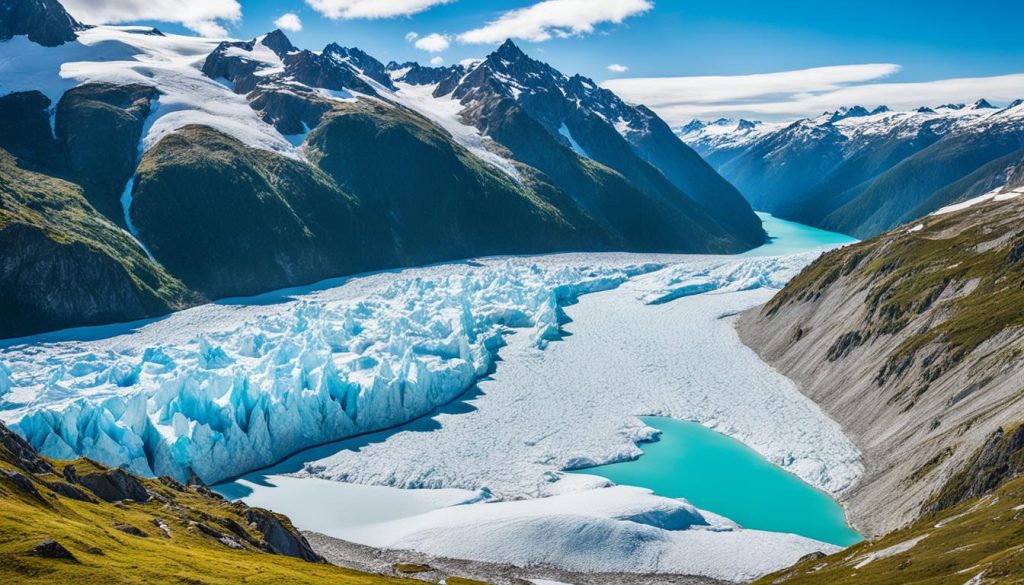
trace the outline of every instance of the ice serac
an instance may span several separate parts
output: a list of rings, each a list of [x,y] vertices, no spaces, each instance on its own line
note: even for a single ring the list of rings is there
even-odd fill
[[[252,319],[223,331],[209,331],[181,342],[103,350],[84,342],[61,345],[46,357],[4,352],[0,380],[5,418],[42,453],[59,459],[82,455],[144,475],[170,475],[184,480],[193,472],[208,483],[268,465],[302,448],[405,423],[455,399],[490,370],[507,328],[529,328],[538,347],[557,337],[562,313],[558,307],[578,295],[617,286],[633,275],[658,268],[656,264],[594,269],[508,264],[430,279],[403,278],[368,296],[344,302],[299,301],[285,311]]]

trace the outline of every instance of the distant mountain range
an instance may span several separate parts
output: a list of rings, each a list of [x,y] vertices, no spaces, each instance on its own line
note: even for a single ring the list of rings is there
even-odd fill
[[[569,77],[527,56],[510,42],[471,67],[428,68],[413,63],[384,65],[361,50],[332,43],[319,52],[297,49],[280,30],[252,40],[223,42],[165,34],[150,27],[88,27],[74,21],[55,0],[2,0],[0,31],[0,91],[0,338],[56,328],[153,316],[210,299],[254,293],[362,271],[484,255],[579,250],[611,250],[731,253],[761,245],[766,237],[758,218],[741,195],[649,109],[631,106],[582,76]]]
[[[1004,182],[1009,168],[1024,157],[1024,106],[1019,99],[1005,107],[996,107],[982,99],[970,105],[952,104],[897,113],[882,105],[872,110],[856,106],[785,124],[743,120],[694,121],[680,129],[680,136],[744,194],[755,208],[789,219],[864,238],[915,219],[957,200],[987,192]]]

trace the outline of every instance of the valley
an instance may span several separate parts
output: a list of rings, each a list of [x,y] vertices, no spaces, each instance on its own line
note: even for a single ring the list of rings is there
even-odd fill
[[[0,580],[4,583],[289,583],[489,585],[666,585],[787,584],[1010,585],[1024,582],[1024,144],[1024,74],[1004,68],[1020,50],[992,33],[1021,10],[1003,5],[980,27],[966,11],[892,5],[877,22],[856,11],[739,10],[695,1],[683,9],[650,0],[522,0],[484,10],[467,0],[308,0],[291,7],[262,1],[0,0]],[[957,13],[957,48],[939,34]]]

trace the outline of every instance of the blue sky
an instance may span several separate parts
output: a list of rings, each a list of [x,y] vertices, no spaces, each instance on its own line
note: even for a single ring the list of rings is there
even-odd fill
[[[516,40],[527,52],[568,73],[578,72],[600,81],[624,78],[711,76],[738,76],[857,64],[893,64],[882,77],[886,83],[931,81],[951,78],[1000,76],[1024,72],[1024,45],[1021,41],[1024,1],[993,0],[973,6],[962,0],[897,0],[889,2],[833,3],[805,0],[481,0],[119,0],[65,0],[71,12],[90,11],[94,19],[147,21],[173,33],[222,27],[233,37],[250,38],[274,28],[274,20],[288,12],[300,17],[302,30],[287,32],[298,47],[320,49],[330,41],[362,48],[385,62],[439,58],[448,64],[487,54],[499,41],[485,37],[516,30],[527,37]],[[432,53],[419,49],[405,37],[412,31],[422,37],[435,33],[446,36],[448,49]],[[522,19],[484,34],[467,34],[518,10]],[[127,15],[114,12],[138,2],[137,12]],[[629,69],[615,73],[607,68],[614,63]],[[562,28],[542,27],[554,19]],[[997,99],[1011,95],[1014,87],[1005,90]],[[616,91],[627,91],[620,82]],[[537,36],[552,38],[538,42]]]

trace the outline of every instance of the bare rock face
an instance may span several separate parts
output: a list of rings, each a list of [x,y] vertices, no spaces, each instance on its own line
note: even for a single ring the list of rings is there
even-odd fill
[[[52,539],[46,539],[38,544],[31,550],[29,554],[44,558],[68,560],[78,562],[72,553],[59,543]]]
[[[37,453],[27,441],[0,423],[0,456],[15,466],[29,473],[53,473],[54,469],[48,462],[39,457]]]
[[[58,46],[76,39],[76,32],[84,27],[70,16],[57,0],[0,0],[0,41],[8,40],[15,36],[26,35],[33,42],[50,47]]]
[[[88,489],[101,499],[108,502],[117,502],[127,500],[142,502],[148,501],[151,496],[149,492],[138,478],[121,469],[116,469],[103,473],[96,473],[80,476],[79,481],[82,486]]]
[[[245,511],[245,518],[251,524],[255,524],[256,528],[264,537],[271,551],[278,554],[299,558],[307,561],[322,562],[322,557],[313,551],[305,537],[293,528],[284,524],[277,516],[268,511],[253,508]]]

